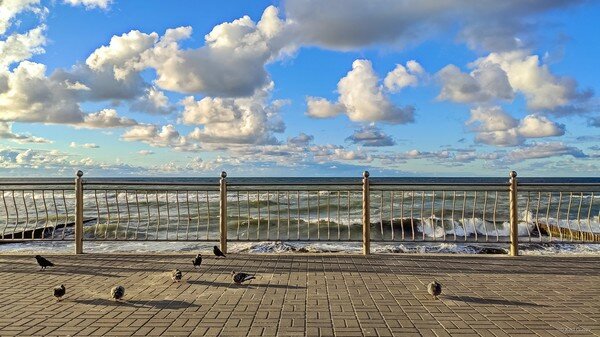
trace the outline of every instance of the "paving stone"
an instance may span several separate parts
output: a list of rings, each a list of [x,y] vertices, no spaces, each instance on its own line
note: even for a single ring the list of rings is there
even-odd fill
[[[41,272],[29,255],[0,255],[0,336],[303,336],[427,336],[436,337],[459,336],[499,337],[504,336],[600,336],[600,257],[590,256],[530,256],[514,258],[503,256],[422,255],[390,254],[368,256],[324,254],[241,255],[229,254],[227,259],[206,258],[201,269],[191,270],[188,255],[83,254],[49,256],[57,267]],[[258,278],[243,286],[232,284],[229,271],[242,270],[258,274]],[[432,299],[426,292],[426,286],[433,278],[442,283],[444,291],[439,300]],[[109,299],[109,289],[118,283],[126,287],[125,301],[117,302]],[[57,302],[52,296],[52,287],[64,283],[68,292],[63,301]],[[172,283],[167,272],[176,267],[184,272],[184,282]]]

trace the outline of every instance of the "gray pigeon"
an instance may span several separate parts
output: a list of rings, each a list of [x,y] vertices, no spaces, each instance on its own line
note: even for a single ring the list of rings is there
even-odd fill
[[[36,255],[35,257],[37,261],[38,265],[42,268],[39,270],[44,270],[48,267],[54,266],[54,264],[45,258],[39,255]]]
[[[180,282],[182,278],[182,272],[178,269],[174,269],[171,274],[171,279],[172,277],[173,282]]]
[[[255,276],[241,272],[239,273],[234,272],[236,271],[232,271],[233,279],[236,284],[242,284],[243,282],[255,279]]]
[[[198,267],[200,266],[202,262],[202,258],[201,254],[197,254],[197,256],[192,260],[194,268]]]
[[[428,286],[428,293],[433,296],[434,299],[438,299],[438,297],[442,292],[442,285],[436,281],[432,281]]]
[[[124,297],[125,293],[125,288],[122,286],[116,286],[111,289],[111,297],[115,300],[120,300]]]
[[[58,298],[57,299],[57,301],[60,301],[65,294],[66,293],[66,289],[64,285],[60,284],[62,285],[55,287],[53,291],[54,297]]]
[[[213,252],[216,257],[221,257],[225,258],[226,257],[222,251],[216,246],[213,246]]]

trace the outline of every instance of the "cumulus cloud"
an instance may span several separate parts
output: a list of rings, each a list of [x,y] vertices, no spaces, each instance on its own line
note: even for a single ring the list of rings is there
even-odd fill
[[[571,146],[569,146],[561,142],[553,142],[549,143],[536,143],[513,151],[508,154],[508,159],[515,161],[523,161],[531,159],[535,159],[564,156],[571,156],[575,158],[585,158],[588,156],[578,148]]]
[[[146,34],[137,30],[133,30],[118,36],[113,36],[107,46],[102,46],[95,50],[86,60],[86,64],[91,69],[95,71],[101,71],[107,69],[112,70],[116,79],[123,79],[127,77],[134,71],[136,66],[140,61],[141,53],[153,47],[158,40],[158,34],[154,32],[150,34]]]
[[[361,128],[354,131],[352,135],[346,138],[346,141],[349,141],[355,144],[361,145],[367,147],[377,147],[392,146],[396,144],[392,137],[386,134],[377,127],[373,125],[369,125]]]
[[[77,124],[78,126],[86,128],[118,128],[132,126],[138,123],[134,120],[129,118],[123,117],[118,116],[116,110],[112,109],[104,109],[98,112],[86,114],[82,123]]]
[[[408,86],[415,86],[418,84],[419,78],[425,74],[425,70],[423,68],[418,62],[414,60],[407,61],[406,67],[400,64],[397,64],[395,69],[388,73],[384,80],[384,84],[387,89],[391,92],[397,92],[404,88]]]
[[[167,115],[173,113],[176,109],[176,107],[170,103],[168,97],[161,91],[154,87],[146,89],[144,95],[137,98],[130,106],[131,110],[136,111],[142,112],[154,115]]]
[[[12,24],[12,22],[16,15],[24,11],[31,11],[38,15],[43,14],[44,10],[39,7],[40,0],[3,0],[1,6],[2,10],[0,12],[0,35],[5,34],[8,29]]]
[[[114,1],[112,0],[62,0],[65,1],[63,2],[72,6],[83,6],[87,9],[97,8],[106,9],[110,6],[109,5]]]
[[[269,96],[272,85],[252,96],[245,98],[234,98],[206,97],[197,102],[191,95],[180,102],[185,107],[181,118],[183,123],[191,125],[199,125],[187,137],[201,143],[228,144],[274,144],[278,142],[273,134],[285,131],[285,126],[278,113],[285,101],[268,101]]]
[[[141,150],[137,152],[139,154],[143,156],[146,156],[155,154],[155,152],[150,150]]]
[[[341,106],[351,121],[362,122],[373,122],[377,121],[386,122],[392,124],[400,124],[409,123],[414,121],[414,107],[410,106],[400,107],[394,105],[384,91],[384,87],[379,83],[379,79],[373,70],[371,62],[367,60],[355,60],[352,65],[352,70],[338,82],[339,99],[337,104],[332,103],[320,98],[309,97],[308,102],[308,115],[322,118],[333,115]]]
[[[149,124],[140,124],[132,127],[125,132],[121,137],[122,140],[127,141],[137,141],[145,143],[155,147],[168,147],[180,151],[194,151],[198,150],[198,146],[189,142],[185,137],[181,135],[173,125],[169,124],[159,128],[158,126]]]
[[[579,112],[567,107],[574,102],[586,101],[593,95],[589,92],[578,92],[576,82],[572,79],[553,75],[547,65],[541,64],[538,55],[531,55],[525,50],[515,50],[505,52],[491,53],[487,56],[478,59],[468,66],[473,69],[470,73],[464,73],[454,65],[449,65],[436,73],[442,84],[442,88],[439,99],[463,103],[488,102],[501,99],[510,101],[514,98],[516,93],[522,93],[525,97],[528,108],[536,111],[543,110],[557,110],[557,114],[567,114],[558,110],[568,109],[570,114]]]
[[[480,68],[496,65],[500,67],[504,71],[513,90],[522,92],[526,98],[528,107],[535,110],[552,109],[567,104],[573,99],[577,98],[578,94],[576,90],[576,82],[570,78],[558,77],[552,74],[546,65],[541,65],[537,55],[529,55],[525,50],[516,50],[514,51],[499,53],[491,53],[487,57],[481,58],[474,62],[474,65]]]
[[[547,117],[535,114],[526,116],[525,118],[519,121],[511,116],[500,107],[496,106],[493,107],[478,107],[471,110],[471,118],[467,121],[466,125],[470,127],[472,131],[476,132],[476,142],[498,146],[516,146],[522,144],[527,138],[541,138],[565,135],[565,126],[549,120]]]
[[[48,79],[45,75],[46,67],[42,64],[24,61],[6,75],[6,90],[0,93],[0,120],[7,121],[54,123],[79,123],[83,121],[83,113],[77,103],[76,95],[73,91],[66,88],[65,84]]]
[[[453,65],[448,65],[438,72],[437,75],[443,86],[438,99],[463,103],[486,102],[497,99],[510,100],[514,98],[514,93],[506,74],[498,65],[490,65],[476,69],[468,74],[464,73],[457,67]]]
[[[340,114],[344,111],[343,105],[329,102],[326,98],[314,97],[309,96],[306,100],[307,104],[307,109],[306,114],[311,117],[316,118],[329,118],[334,117]]]
[[[45,25],[41,25],[23,34],[14,33],[6,38],[6,40],[0,40],[0,71],[8,69],[11,64],[20,62],[28,59],[35,54],[40,54],[44,52],[43,46],[45,45],[46,41],[44,34],[46,27]]]
[[[181,27],[168,30],[153,47],[142,53],[138,68],[154,68],[157,73],[156,84],[163,89],[186,93],[202,92],[210,96],[233,97],[253,95],[255,91],[267,86],[271,80],[265,69],[266,64],[292,51],[295,47],[286,33],[286,23],[278,17],[278,9],[270,5],[264,12],[260,20],[256,23],[247,16],[215,26],[210,33],[205,36],[205,45],[197,49],[180,49],[179,41],[190,37],[192,31],[191,27]]]

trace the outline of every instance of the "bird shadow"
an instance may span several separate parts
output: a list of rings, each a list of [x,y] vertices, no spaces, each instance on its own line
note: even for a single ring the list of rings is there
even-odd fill
[[[182,309],[190,307],[199,307],[199,305],[192,303],[184,301],[176,300],[125,300],[117,301],[106,299],[99,298],[95,299],[84,300],[80,299],[70,300],[73,302],[81,304],[93,305],[116,306],[127,306],[141,308],[173,309]]]
[[[250,288],[264,288],[287,289],[304,289],[307,287],[275,284],[268,284],[250,283],[238,285],[238,284],[231,282],[232,283],[222,282],[209,281],[197,280],[187,280],[186,283],[196,285],[201,285],[217,287],[226,287],[239,288],[243,287]]]
[[[535,303],[515,301],[497,299],[479,298],[480,297],[464,296],[444,295],[440,298],[469,303],[483,304],[504,305],[528,306],[545,307],[547,306]]]

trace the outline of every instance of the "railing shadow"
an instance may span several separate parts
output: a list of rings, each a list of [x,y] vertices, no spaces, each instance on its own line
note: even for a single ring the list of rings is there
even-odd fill
[[[234,289],[237,288],[266,288],[289,289],[306,289],[306,287],[300,286],[289,285],[273,284],[267,284],[257,283],[253,281],[252,283],[243,284],[239,285],[233,282],[228,282],[230,283],[224,282],[206,281],[200,280],[186,280],[186,283],[196,285],[201,285],[217,287],[229,287]]]
[[[498,299],[481,298],[477,297],[469,296],[442,295],[441,295],[440,298],[445,299],[456,301],[464,302],[468,303],[500,305],[526,306],[546,307],[546,305],[537,304],[535,303],[515,301]]]
[[[128,300],[116,301],[107,299],[98,298],[94,299],[79,299],[67,300],[69,301],[81,304],[93,305],[114,306],[127,306],[141,308],[173,309],[182,309],[192,307],[199,307],[199,305],[192,303],[184,301],[176,300]]]

